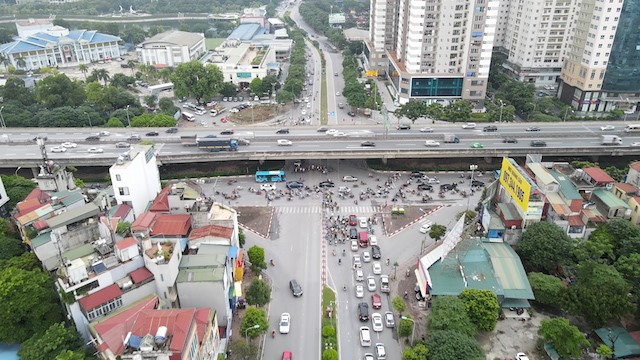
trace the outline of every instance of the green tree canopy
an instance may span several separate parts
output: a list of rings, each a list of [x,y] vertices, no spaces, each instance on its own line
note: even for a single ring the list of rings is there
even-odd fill
[[[21,269],[27,271],[38,271],[42,269],[42,265],[36,255],[32,252],[24,252],[19,256],[10,258],[6,260],[0,260],[0,271],[4,271],[6,269],[10,267]]]
[[[220,92],[221,95],[225,97],[233,96],[237,94],[237,87],[231,82],[224,82],[221,87]]]
[[[530,225],[523,234],[518,243],[517,249],[526,264],[534,270],[550,274],[555,272],[559,265],[568,262],[570,253],[572,249],[573,240],[559,227],[552,223],[544,221]]]
[[[266,269],[267,266],[265,260],[264,249],[256,245],[255,245],[248,249],[247,255],[248,255],[252,270],[255,272],[259,271],[261,269]]]
[[[564,303],[566,294],[566,288],[561,279],[557,278],[556,276],[544,274],[542,273],[532,272],[528,274],[529,282],[534,293],[536,301],[542,304],[554,306],[558,307],[562,307]]]
[[[339,358],[338,352],[334,349],[325,349],[322,354],[322,360],[338,360]]]
[[[106,125],[107,127],[114,128],[123,128],[124,126],[124,125],[120,119],[116,118],[111,118],[107,121]]]
[[[429,333],[444,330],[449,330],[458,332],[471,337],[475,336],[476,332],[475,325],[471,322],[464,303],[459,298],[452,296],[438,296],[433,300],[432,305],[431,312],[427,319],[427,329]]]
[[[232,359],[247,360],[254,360],[258,358],[259,351],[258,347],[252,344],[248,344],[242,339],[243,340],[239,339],[232,341],[229,347],[231,351],[232,355]]]
[[[28,106],[34,104],[36,99],[35,92],[31,89],[26,87],[24,82],[21,78],[12,76],[7,79],[2,91],[3,102],[8,102],[14,100],[24,106]]]
[[[417,119],[426,115],[427,111],[427,106],[425,102],[420,100],[412,100],[400,106],[394,113],[398,118],[406,117],[414,123]]]
[[[454,331],[436,331],[427,338],[426,345],[431,355],[428,360],[450,360],[454,359],[475,360],[485,360],[485,353],[475,339]]]
[[[627,281],[632,286],[634,294],[639,295],[640,293],[640,254],[637,253],[633,253],[628,255],[624,255],[620,256],[614,265],[616,269]]]
[[[551,343],[557,351],[561,358],[568,359],[582,358],[581,356],[582,350],[588,346],[589,342],[581,331],[575,326],[570,324],[566,318],[556,318],[552,319],[546,319],[541,321],[541,325],[538,333],[544,338],[545,342]]]
[[[160,113],[161,114],[153,114],[146,113],[134,117],[131,121],[131,127],[172,127],[176,125],[176,120],[172,117],[168,115]]]
[[[218,94],[222,87],[223,81],[223,75],[219,68],[215,65],[211,64],[205,66],[200,62],[196,60],[178,65],[173,72],[170,77],[174,85],[174,92],[176,96],[180,98],[185,97],[195,98],[198,102],[211,100],[214,96]]]
[[[17,203],[25,199],[25,197],[37,186],[34,182],[28,179],[21,176],[11,175],[12,176],[1,175],[2,180],[6,190],[9,200],[5,206],[9,209],[13,209]]]
[[[259,309],[251,306],[246,309],[245,316],[241,319],[240,330],[243,335],[246,333],[246,336],[252,339],[256,338],[261,334],[267,332],[269,325],[265,311],[263,309]]]
[[[2,249],[0,252],[0,260],[7,260],[11,258],[19,256],[25,252],[25,248],[21,240],[16,238],[4,236],[0,236],[0,249]]]
[[[110,83],[112,87],[113,86],[117,88],[128,89],[130,85],[134,84],[136,80],[135,79],[134,77],[125,75],[121,73],[117,73],[112,76]]]
[[[485,331],[491,331],[495,329],[498,317],[499,304],[496,296],[491,290],[485,290],[466,288],[460,293],[459,298],[464,304],[471,322],[480,330]]]
[[[65,106],[75,107],[80,105],[84,102],[86,95],[82,84],[76,81],[73,81],[64,74],[59,74],[46,77],[39,82],[36,87],[37,100],[46,107],[51,108],[55,108]]]
[[[83,342],[76,330],[73,328],[66,328],[63,323],[54,323],[47,328],[43,333],[38,333],[21,344],[18,353],[21,359],[38,360],[49,360],[53,359],[62,352],[77,350],[83,346]]]
[[[249,87],[251,89],[252,93],[258,95],[258,96],[262,96],[263,82],[261,78],[256,77],[250,82]]]
[[[406,306],[404,301],[403,298],[397,295],[392,298],[392,306],[394,310],[398,313],[401,313],[405,311]]]
[[[249,288],[246,292],[246,299],[249,305],[255,305],[261,307],[267,304],[270,300],[270,289],[268,285],[263,281],[254,276]]]
[[[400,318],[398,321],[398,336],[403,337],[409,337],[413,334],[414,328],[414,322],[411,320],[407,320],[412,318],[411,317],[411,316],[407,314],[403,315],[408,319],[404,319]]]
[[[447,230],[446,226],[438,224],[434,224],[429,232],[429,236],[436,241],[439,241],[446,234],[446,230]]]
[[[73,351],[71,350],[67,350],[60,352],[55,358],[55,360],[86,360],[87,358],[84,351],[80,350]]]
[[[402,360],[424,360],[430,358],[430,352],[428,348],[423,344],[419,343],[412,347],[408,347],[403,351],[402,356]]]

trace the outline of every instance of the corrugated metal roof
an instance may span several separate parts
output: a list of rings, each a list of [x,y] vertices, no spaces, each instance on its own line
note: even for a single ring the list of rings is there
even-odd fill
[[[36,248],[48,243],[51,241],[51,232],[46,232],[44,233],[39,235],[33,239],[31,239],[30,243],[32,248]]]
[[[190,282],[207,282],[222,281],[224,276],[224,268],[187,268],[185,269],[180,269],[177,277],[175,281],[179,283]]]
[[[53,229],[58,227],[67,225],[90,218],[99,214],[100,210],[94,203],[88,203],[84,205],[67,211],[56,216],[46,220],[49,227]]]
[[[592,179],[598,183],[603,183],[603,184],[616,182],[616,181],[603,170],[597,167],[592,167],[590,168],[583,168],[584,173],[588,174]]]
[[[252,23],[248,23],[244,24],[241,24],[233,30],[233,32],[226,38],[232,40],[251,40],[255,35],[259,34],[264,33],[265,29],[260,26],[260,24]]]
[[[92,294],[86,296],[78,300],[81,307],[87,312],[118,297],[122,295],[122,292],[118,285],[115,283]]]
[[[563,174],[553,169],[549,169],[548,172],[557,180],[560,185],[560,191],[566,200],[582,200],[582,197],[577,190],[572,182]]]
[[[183,237],[187,236],[191,227],[192,218],[190,214],[158,214],[155,222],[151,231],[151,236],[179,236]]]
[[[527,164],[527,166],[530,170],[535,176],[535,177],[545,185],[551,184],[553,183],[557,183],[557,180],[539,163],[531,163]]]
[[[604,189],[594,189],[591,196],[595,196],[601,200],[607,207],[612,208],[619,208],[619,207],[628,209],[630,208],[627,203],[626,203],[608,190]]]
[[[231,239],[233,232],[233,228],[217,225],[209,225],[194,229],[193,229],[189,235],[189,240],[194,240],[206,237],[215,237],[227,239]]]
[[[138,284],[143,282],[151,278],[153,278],[153,274],[145,267],[144,266],[131,272],[129,274],[134,284]]]
[[[70,41],[75,42],[81,41],[91,44],[97,44],[111,42],[116,42],[121,40],[119,37],[111,35],[99,33],[97,31],[79,30],[73,30],[68,33],[68,35],[59,37],[45,32],[40,32],[32,35],[26,38],[20,39],[11,43],[6,44],[2,47],[0,47],[0,51],[6,53],[15,54],[30,51],[44,50],[49,44],[57,44]]]

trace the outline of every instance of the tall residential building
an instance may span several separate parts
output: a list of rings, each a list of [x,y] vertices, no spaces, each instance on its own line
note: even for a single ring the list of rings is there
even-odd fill
[[[637,30],[640,25],[640,0],[582,0],[578,12],[576,25],[570,49],[562,67],[561,79],[558,95],[561,100],[579,111],[604,112],[619,109],[630,113],[636,110],[640,99],[640,34]]]
[[[442,101],[446,102],[461,99],[472,101],[477,109],[481,108],[485,96],[497,21],[499,1],[491,0],[455,1],[431,0],[371,0],[371,17],[370,38],[367,47],[369,70],[377,70],[379,74],[386,74],[396,92],[399,103],[405,103],[412,99],[419,99],[428,102]]]
[[[118,204],[124,203],[132,207],[136,217],[147,209],[148,205],[157,195],[160,191],[160,177],[156,160],[155,147],[148,145],[136,145],[123,154],[117,159],[115,164],[110,167],[109,171],[114,191],[114,195]]]
[[[501,2],[495,47],[508,56],[502,67],[510,71],[516,79],[539,86],[556,84],[561,71],[563,61],[571,44],[573,31],[579,2],[570,0],[555,0],[533,1],[516,0]]]

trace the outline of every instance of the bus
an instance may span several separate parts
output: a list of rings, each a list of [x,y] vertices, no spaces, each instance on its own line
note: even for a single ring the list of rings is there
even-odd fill
[[[256,182],[270,182],[268,181],[280,182],[285,181],[285,171],[281,170],[276,170],[274,171],[256,171],[255,176],[255,177]]]
[[[195,115],[191,113],[183,111],[182,114],[183,119],[184,119],[191,122],[195,121]]]
[[[628,133],[631,132],[640,132],[640,123],[635,123],[637,124],[629,124],[626,126],[624,131]]]

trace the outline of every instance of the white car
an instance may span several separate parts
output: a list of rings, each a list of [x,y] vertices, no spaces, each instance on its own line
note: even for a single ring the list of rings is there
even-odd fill
[[[328,129],[328,130],[324,132],[326,133],[324,134],[329,135],[333,136],[335,133],[339,132],[335,129]]]
[[[279,328],[279,332],[282,334],[288,334],[290,330],[290,314],[288,313],[282,313],[280,319]]]
[[[361,346],[366,347],[371,345],[371,336],[369,328],[362,326],[364,327],[360,327],[360,338]]]
[[[462,129],[474,129],[476,128],[476,124],[474,123],[467,123],[463,125],[462,124]]]
[[[436,147],[440,146],[440,143],[438,141],[432,140],[426,140],[425,142],[425,146],[428,147]]]
[[[335,137],[345,137],[348,135],[344,132],[340,131],[337,132],[332,135]]]
[[[364,281],[364,277],[362,269],[357,269],[355,272],[355,279],[357,282],[361,282]]]
[[[364,251],[362,255],[363,262],[366,263],[372,262],[371,261],[371,256],[369,252],[368,251]]]
[[[426,222],[422,224],[419,230],[419,231],[421,234],[425,234],[429,232],[431,229],[433,224],[430,222]]]
[[[275,184],[272,184],[268,183],[266,184],[262,184],[260,185],[260,189],[264,191],[269,191],[276,190],[276,188]]]
[[[100,131],[98,134],[98,136],[109,136],[110,134],[110,132],[108,131]]]
[[[634,142],[629,145],[632,147],[640,147],[640,142]]]
[[[363,285],[359,285],[359,284],[355,286],[355,293],[357,298],[363,298],[364,296],[364,289]]]
[[[386,350],[384,344],[380,343],[376,343],[375,346],[377,358],[378,360],[382,360],[386,359]]]
[[[358,178],[353,176],[347,175],[348,176],[344,176],[342,180],[346,182],[357,182],[358,180]]]
[[[204,115],[205,113],[206,112],[202,110],[199,110],[195,111],[195,114],[198,115]]]
[[[365,355],[364,353],[364,356],[363,360],[375,360],[375,359],[374,355],[370,353],[366,353]]]
[[[283,139],[279,139],[281,140],[277,140],[278,147],[279,146],[291,146],[292,144],[293,143],[289,140]]]
[[[367,228],[368,226],[367,218],[365,217],[360,217],[359,220],[359,227],[362,228]]]
[[[367,287],[370,292],[374,292],[376,290],[377,286],[374,277],[370,275],[370,276],[367,277]]]
[[[87,150],[90,153],[102,153],[105,151],[102,148],[92,147]]]
[[[49,150],[53,153],[66,152],[66,148],[62,147],[53,147]]]
[[[378,244],[378,242],[376,236],[372,235],[370,235],[369,238],[369,245],[373,246],[377,246]]]
[[[342,94],[340,92],[336,92],[336,96],[340,96]]]
[[[351,250],[354,251],[358,251],[359,247],[358,242],[356,240],[352,240],[351,243]]]
[[[429,133],[434,132],[434,129],[431,127],[423,127],[422,129],[421,127],[419,131],[422,132]]]
[[[379,332],[383,331],[383,324],[382,317],[380,313],[373,313],[371,316],[372,327],[374,331]]]
[[[378,275],[382,274],[382,268],[380,262],[376,261],[372,263],[373,274]]]
[[[305,116],[307,113],[305,109],[304,108],[301,112],[301,115]]]
[[[354,255],[353,256],[353,263],[356,268],[360,268],[362,267],[362,263],[361,260],[360,255],[356,254]]]
[[[386,327],[391,328],[395,327],[395,321],[393,313],[389,311],[386,311],[384,315],[385,325]]]
[[[609,125],[605,125],[607,126],[601,126],[600,129],[602,131],[606,131],[615,130],[615,126]]]
[[[67,148],[76,148],[77,146],[77,144],[75,143],[69,142],[65,142],[61,144],[62,147]]]
[[[516,354],[516,360],[529,360],[528,356],[524,353],[521,352]]]

